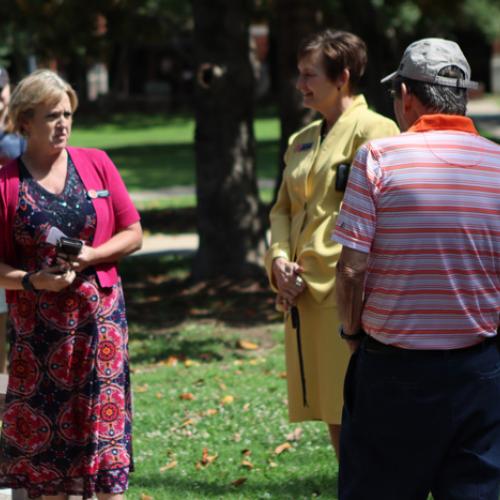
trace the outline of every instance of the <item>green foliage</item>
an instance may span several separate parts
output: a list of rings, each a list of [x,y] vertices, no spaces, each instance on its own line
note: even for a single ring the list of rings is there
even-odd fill
[[[335,22],[335,27],[348,27],[364,37],[363,28],[356,21],[369,15],[371,23],[376,27],[381,36],[391,39],[395,39],[404,36],[405,40],[402,45],[406,45],[406,38],[416,39],[428,36],[434,36],[451,37],[460,31],[474,31],[491,40],[500,37],[500,5],[497,0],[457,0],[451,3],[447,0],[371,0],[367,2],[363,0],[353,0],[348,3],[337,0],[324,0],[325,11]]]
[[[484,0],[464,0],[462,11],[463,11],[464,17],[470,19],[476,28],[492,41],[500,37],[500,4],[498,1]]]
[[[0,35],[6,46],[5,55],[0,52],[0,58],[7,56],[18,61],[24,70],[28,56],[34,55],[41,62],[55,59],[64,65],[80,64],[83,69],[93,61],[110,61],[122,48],[159,46],[163,47],[170,38],[188,25],[191,13],[191,2],[179,2],[175,0],[86,0],[83,9],[81,0],[1,0],[0,5]]]

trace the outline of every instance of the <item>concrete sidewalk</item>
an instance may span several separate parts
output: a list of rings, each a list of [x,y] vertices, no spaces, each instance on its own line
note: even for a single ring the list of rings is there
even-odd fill
[[[161,234],[145,235],[143,239],[143,245],[141,249],[130,256],[131,257],[138,256],[166,254],[188,255],[193,253],[197,250],[199,239],[197,233],[184,233],[173,235]]]
[[[467,115],[471,117],[481,132],[486,133],[500,141],[500,96],[496,96],[470,100],[468,104],[467,109]]]

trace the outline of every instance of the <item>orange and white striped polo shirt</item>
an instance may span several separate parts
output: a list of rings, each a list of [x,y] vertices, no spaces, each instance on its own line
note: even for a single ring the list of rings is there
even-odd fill
[[[450,115],[425,115],[419,119],[409,131],[399,136],[372,141],[360,149],[353,163],[343,204],[332,238],[345,246],[370,254],[366,281],[362,323],[364,330],[383,343],[410,349],[450,349],[471,346],[496,333],[500,320],[500,146],[478,135],[470,118]]]

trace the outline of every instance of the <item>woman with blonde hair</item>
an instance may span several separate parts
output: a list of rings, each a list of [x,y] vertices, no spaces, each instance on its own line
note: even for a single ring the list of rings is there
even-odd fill
[[[350,353],[337,332],[339,322],[335,302],[335,267],[342,247],[329,239],[341,204],[351,162],[357,149],[369,139],[398,134],[398,128],[394,122],[368,109],[365,98],[356,91],[367,62],[366,45],[357,35],[342,31],[324,30],[311,36],[302,42],[298,52],[298,65],[299,75],[296,86],[302,96],[304,106],[317,111],[322,117],[290,137],[285,157],[286,165],[279,194],[270,215],[271,227],[271,246],[266,257],[266,267],[272,287],[276,291],[278,306],[285,311],[285,336],[289,415],[292,422],[308,420],[322,420],[328,424],[332,442],[338,456],[341,415],[343,403],[342,391],[344,376]]]
[[[89,498],[96,494],[99,499],[122,500],[132,468],[130,394],[125,306],[116,264],[117,260],[141,247],[142,234],[138,213],[132,203],[117,169],[103,151],[68,147],[74,112],[79,102],[71,86],[51,70],[39,70],[23,79],[13,92],[9,111],[14,125],[27,140],[27,149],[20,158],[7,164],[0,172],[0,286],[6,288],[10,322],[12,326],[9,360],[9,379],[0,445],[0,487],[25,488],[31,498],[63,499],[72,494]]]

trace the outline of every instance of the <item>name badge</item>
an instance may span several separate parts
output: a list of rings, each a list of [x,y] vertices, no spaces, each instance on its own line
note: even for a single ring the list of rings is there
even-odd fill
[[[296,153],[297,152],[301,152],[309,150],[313,147],[313,143],[311,142],[307,143],[304,143],[296,145],[294,149]]]
[[[87,196],[91,199],[101,198],[105,198],[110,196],[110,194],[108,190],[96,190],[92,189],[87,192]]]

